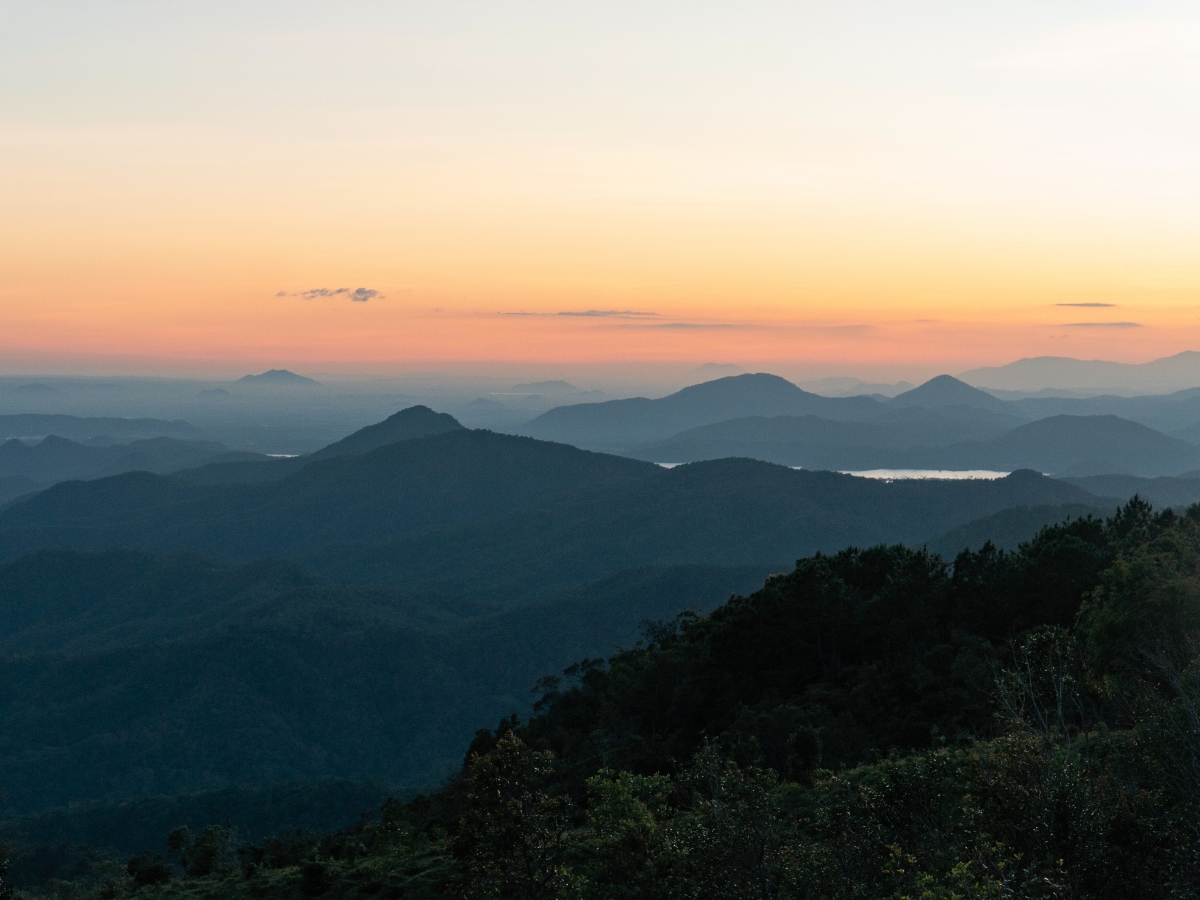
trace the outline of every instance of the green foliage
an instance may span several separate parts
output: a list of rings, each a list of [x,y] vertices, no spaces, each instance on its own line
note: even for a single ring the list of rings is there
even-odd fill
[[[369,774],[385,783],[378,792],[357,801],[352,813],[375,804],[394,786],[434,784],[461,761],[464,746],[481,723],[531,707],[529,686],[580,657],[636,640],[638,619],[713,607],[735,591],[761,583],[763,568],[686,567],[639,569],[511,611],[486,602],[445,597],[415,597],[399,590],[329,585],[293,565],[269,561],[233,564],[187,554],[39,552],[0,569],[0,678],[9,689],[0,697],[0,789],[23,816],[75,803],[69,821],[22,823],[31,843],[96,845],[96,835],[75,833],[73,822],[99,814],[86,801],[210,794],[229,785],[276,785]],[[131,810],[121,831],[139,831],[142,842],[115,847],[123,859],[158,846],[158,835],[179,824],[206,824],[198,808],[195,816],[164,820],[165,811]],[[250,822],[217,800],[209,820],[251,828],[255,839],[287,822]],[[346,822],[342,809],[295,823],[306,828],[340,828]],[[236,803],[249,810],[264,800],[245,793]],[[135,824],[143,818],[154,830],[155,843]]]
[[[9,856],[10,852],[8,847],[4,844],[0,842],[0,900],[10,900],[14,893],[13,888],[7,878],[8,874],[10,861]]]
[[[530,750],[511,731],[503,735],[491,752],[470,760],[467,778],[468,806],[454,844],[455,855],[464,862],[466,896],[486,898],[523,898],[539,900],[565,896],[572,880],[566,862],[567,838],[572,819],[569,797],[549,791],[553,773],[550,754]]]
[[[136,886],[141,887],[164,884],[170,881],[174,874],[173,869],[167,861],[157,854],[146,851],[141,855],[128,861],[126,871]]]

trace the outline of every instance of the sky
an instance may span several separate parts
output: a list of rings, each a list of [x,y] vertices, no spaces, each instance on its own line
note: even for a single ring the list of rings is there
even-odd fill
[[[663,361],[806,365],[812,375],[958,370],[1042,354],[1139,362],[1200,346],[1200,16],[1194,3],[729,2],[318,2],[0,1],[0,371],[239,371],[246,366],[373,372],[419,367],[521,362],[631,365]]]

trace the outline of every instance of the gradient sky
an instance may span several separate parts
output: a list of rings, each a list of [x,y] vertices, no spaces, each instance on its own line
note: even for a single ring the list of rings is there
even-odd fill
[[[767,3],[573,2],[104,2],[0,0],[0,368],[9,371],[88,366],[137,372],[167,365],[389,371],[452,361],[799,361],[836,372],[920,365],[951,370],[1044,354],[1140,361],[1200,346],[1200,27],[1194,3],[912,2]]]

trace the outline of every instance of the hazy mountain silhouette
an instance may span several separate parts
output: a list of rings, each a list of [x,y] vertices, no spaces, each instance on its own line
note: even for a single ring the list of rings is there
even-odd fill
[[[1130,497],[1137,495],[1157,508],[1186,507],[1200,502],[1200,473],[1192,472],[1177,476],[1163,476],[1148,478],[1129,475],[1099,475],[1079,477],[1070,477],[1062,479],[1094,494],[1111,497]]]
[[[1085,475],[1121,473],[1149,476],[1178,473],[1200,467],[1200,448],[1147,427],[1112,415],[1098,416],[1079,416],[1059,415],[1025,424],[1004,435],[977,447],[962,446],[952,451],[952,459],[963,467],[1007,468],[1021,466],[1061,475]]]
[[[1096,360],[1079,360],[1067,357],[1047,357],[1025,358],[1003,366],[972,369],[959,375],[962,380],[983,387],[1020,391],[1036,391],[1047,388],[1076,389],[1121,389],[1143,393],[1160,393],[1200,386],[1200,352],[1185,351],[1178,354],[1141,364],[1129,364]]]
[[[168,421],[152,418],[84,417],[54,414],[13,414],[0,416],[0,441],[16,438],[43,438],[51,434],[77,441],[88,441],[99,438],[106,438],[113,442],[162,436],[185,438],[193,438],[201,434],[200,429],[183,420]]]
[[[246,386],[310,387],[320,385],[319,381],[308,377],[299,375],[288,370],[280,369],[272,369],[259,374],[250,374],[237,379],[235,383]]]
[[[929,448],[945,447],[967,440],[983,441],[1005,433],[1022,422],[1017,418],[966,405],[930,409],[916,406],[884,411],[877,420],[868,422],[838,422],[814,416],[790,417],[749,417],[699,427],[629,452],[631,456],[662,462],[686,462],[727,457],[748,457],[786,465],[839,470],[857,470],[879,468],[927,468]]]
[[[894,408],[918,406],[933,408],[953,406],[962,406],[980,408],[1002,414],[1011,414],[1012,410],[1008,404],[992,395],[971,386],[949,375],[940,375],[911,390],[899,394],[888,401],[888,406]]]
[[[593,448],[628,448],[664,439],[686,429],[747,416],[814,415],[843,420],[864,420],[876,415],[881,407],[878,401],[867,397],[829,398],[807,392],[778,376],[760,373],[732,376],[691,386],[661,399],[636,398],[556,407],[539,416],[525,426],[523,432],[535,437]]]
[[[23,476],[39,483],[47,484],[69,479],[94,478],[132,471],[167,473],[217,460],[253,459],[262,457],[256,454],[229,451],[224,445],[215,442],[183,441],[168,436],[134,441],[128,444],[94,446],[81,444],[52,434],[34,445],[13,439],[0,444],[0,476]]]

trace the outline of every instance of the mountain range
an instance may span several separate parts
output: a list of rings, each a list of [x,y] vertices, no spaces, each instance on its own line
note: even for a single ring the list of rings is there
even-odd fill
[[[1185,351],[1175,355],[1140,364],[1132,364],[1095,360],[1081,360],[1065,357],[1045,357],[1025,358],[1002,366],[977,368],[962,373],[959,377],[966,382],[980,387],[1023,392],[1036,392],[1048,389],[1104,390],[1126,393],[1164,393],[1193,387],[1200,384],[1200,352]]]
[[[669,464],[740,455],[791,466],[849,471],[885,468],[991,470],[1030,468],[1066,476],[1129,474],[1148,477],[1179,474],[1200,469],[1200,451],[1191,441],[1161,432],[1148,422],[1200,429],[1200,391],[1153,398],[1032,398],[1008,402],[945,374],[894,397],[818,397],[774,376],[760,373],[725,378],[697,385],[658,400],[638,399],[558,407],[531,421],[523,431],[538,436]]]

